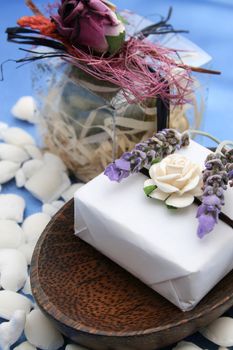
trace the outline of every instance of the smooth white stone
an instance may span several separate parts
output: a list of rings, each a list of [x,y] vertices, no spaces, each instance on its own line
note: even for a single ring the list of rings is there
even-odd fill
[[[62,335],[56,330],[51,322],[44,316],[40,310],[36,309],[32,311],[27,316],[25,328],[25,336],[28,341],[33,345],[43,350],[56,350],[62,346],[64,342]]]
[[[13,220],[20,223],[23,221],[23,217],[25,206],[25,202],[23,198],[15,194],[1,194],[0,197],[0,219],[6,219]]]
[[[38,120],[38,116],[36,103],[33,97],[31,96],[24,96],[20,98],[19,98],[14,106],[12,107],[11,112],[13,116],[21,120],[23,120],[27,121],[31,123],[36,123]]]
[[[59,210],[51,204],[49,203],[44,203],[42,206],[42,212],[50,216],[51,217],[53,217],[56,213]]]
[[[2,160],[1,162],[0,160],[0,184],[3,184],[13,179],[16,174],[16,173],[20,166],[20,164],[18,163],[6,160]]]
[[[56,200],[51,203],[56,209],[57,207],[58,211],[60,209],[64,206],[65,202],[62,200]]]
[[[21,168],[24,174],[26,179],[28,179],[34,175],[39,169],[43,167],[44,163],[42,160],[36,159],[31,159],[23,164],[22,168]]]
[[[35,243],[32,242],[32,244],[28,243],[26,243],[20,246],[18,249],[25,257],[27,264],[28,265],[32,264],[31,263],[31,261],[34,249]]]
[[[6,290],[1,290],[0,293],[0,317],[7,320],[10,320],[16,310],[22,310],[27,314],[29,313],[32,307],[32,305],[31,300],[26,297],[18,293]]]
[[[17,310],[13,315],[10,321],[1,323],[0,326],[0,348],[3,350],[9,350],[11,345],[13,345],[19,338],[22,334],[24,329],[26,319],[26,315],[24,311],[20,310]]]
[[[43,156],[43,158],[46,164],[52,164],[56,166],[62,170],[62,171],[66,171],[67,168],[66,167],[64,163],[61,158],[60,158],[56,155],[52,153],[48,152],[45,152]]]
[[[10,144],[4,143],[0,143],[0,159],[4,160],[8,160],[13,162],[20,163],[20,164],[24,162],[29,159],[29,157],[28,153],[18,146]]]
[[[67,202],[68,201],[74,197],[74,193],[85,184],[81,183],[77,183],[72,185],[66,190],[66,191],[62,193],[61,197]]]
[[[36,347],[35,347],[27,341],[24,342],[17,346],[12,349],[14,350],[36,350]]]
[[[36,302],[34,301],[33,305],[33,309],[37,310],[41,310],[40,309]]]
[[[56,213],[58,209],[53,206],[52,204],[48,203],[44,203],[42,206],[42,212],[50,216],[51,217],[53,217]]]
[[[23,293],[28,295],[32,295],[31,285],[30,280],[30,276],[28,276],[24,286],[22,290]]]
[[[24,149],[32,159],[42,159],[42,154],[40,150],[37,146],[29,144],[30,145],[24,145],[23,147]]]
[[[26,182],[25,187],[34,196],[38,199],[44,203],[48,203],[53,201],[59,198],[64,191],[69,187],[71,183],[69,178],[66,173],[62,172],[57,165],[51,164],[45,165]]]
[[[1,122],[0,123],[0,138],[1,136],[1,132],[5,130],[9,127],[7,123]]]
[[[65,350],[89,350],[87,348],[79,345],[72,344],[68,344],[65,348]]]
[[[175,348],[172,349],[175,350],[201,350],[203,349],[194,344],[190,342],[182,341],[178,343]]]
[[[51,203],[46,203],[42,205],[42,212],[51,216],[52,217],[62,208],[65,203],[66,202],[62,201],[58,200],[60,201],[54,201]]]
[[[0,249],[5,248],[17,248],[24,243],[24,233],[22,229],[15,221],[9,220],[0,220]]]
[[[35,144],[35,140],[33,138],[29,133],[22,129],[17,127],[12,127],[2,131],[2,139],[7,143],[21,146],[29,144]]]
[[[0,249],[0,285],[3,289],[13,291],[17,291],[23,287],[26,281],[27,277],[27,263],[24,255],[19,251],[15,249]]]
[[[49,222],[51,218],[50,216],[44,213],[36,213],[31,215],[26,218],[22,225],[22,228],[25,234],[26,240],[29,243],[36,243],[44,229]]]
[[[16,173],[15,177],[16,185],[19,189],[20,188],[24,186],[26,182],[26,178],[24,173],[21,167]]]
[[[233,318],[227,317],[221,317],[214,321],[208,326],[200,331],[203,336],[214,343],[223,347],[228,347],[233,346]]]

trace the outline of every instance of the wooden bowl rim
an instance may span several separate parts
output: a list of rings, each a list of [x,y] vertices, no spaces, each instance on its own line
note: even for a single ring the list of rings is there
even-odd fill
[[[108,336],[122,337],[137,336],[141,336],[159,332],[164,331],[168,329],[175,328],[189,323],[200,318],[209,314],[232,298],[233,298],[233,288],[231,294],[222,299],[211,307],[196,314],[191,315],[193,316],[188,316],[189,312],[189,311],[183,313],[188,317],[179,321],[167,324],[167,325],[151,328],[141,331],[124,332],[118,331],[104,331],[98,330],[94,331],[92,327],[87,326],[83,323],[72,320],[56,307],[53,302],[50,301],[48,296],[44,292],[42,287],[38,281],[40,281],[38,270],[38,257],[44,241],[44,236],[46,236],[57,219],[68,207],[73,207],[74,198],[69,201],[59,210],[46,227],[39,239],[36,245],[32,258],[30,276],[31,274],[32,293],[39,307],[49,316],[56,321],[61,321],[56,318],[57,313],[62,316],[62,323],[66,326],[74,329],[77,331],[83,332],[95,335]],[[42,301],[46,300],[42,307]],[[36,287],[32,286],[36,285]]]

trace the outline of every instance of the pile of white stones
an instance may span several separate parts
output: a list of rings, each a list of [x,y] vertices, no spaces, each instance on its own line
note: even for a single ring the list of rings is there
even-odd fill
[[[17,341],[24,332],[26,340],[13,349],[22,350],[32,350],[38,348],[45,350],[57,350],[64,344],[63,336],[56,330],[51,322],[46,318],[32,301],[29,272],[32,254],[35,246],[41,234],[53,215],[69,200],[73,197],[74,192],[83,184],[79,183],[72,184],[68,176],[66,167],[60,158],[53,154],[41,151],[37,146],[32,136],[23,129],[15,127],[10,127],[4,123],[0,123],[0,192],[2,185],[14,179],[17,187],[23,187],[42,202],[41,212],[30,215],[24,221],[24,213],[26,206],[25,199],[14,193],[0,194],[0,317],[7,321],[0,324],[0,349],[7,350]],[[38,118],[34,99],[29,96],[20,98],[12,109],[12,114],[18,118],[35,124]],[[83,347],[70,344],[66,346],[66,350],[83,350]]]
[[[16,187],[23,187],[42,202],[42,211],[29,216],[24,220],[24,212],[26,204],[23,198],[15,194],[0,194],[0,317],[7,321],[0,324],[0,349],[7,350],[17,341],[24,332],[26,340],[12,349],[19,350],[33,350],[37,348],[44,350],[56,350],[63,346],[64,342],[63,336],[55,329],[53,325],[41,312],[31,298],[30,278],[28,272],[33,250],[42,232],[52,217],[73,195],[82,184],[78,183],[72,185],[68,176],[66,167],[60,158],[48,152],[42,152],[36,145],[35,141],[29,133],[22,129],[14,127],[9,127],[4,123],[0,123],[0,186],[15,178]],[[208,339],[219,346],[223,350],[233,345],[233,319],[229,317],[221,317],[200,332]],[[36,104],[32,97],[28,96],[20,98],[12,109],[12,114],[16,117],[34,124],[37,120]],[[201,350],[198,346],[192,343],[183,341],[176,345],[175,350]],[[72,344],[65,346],[65,350],[85,350],[85,348]]]

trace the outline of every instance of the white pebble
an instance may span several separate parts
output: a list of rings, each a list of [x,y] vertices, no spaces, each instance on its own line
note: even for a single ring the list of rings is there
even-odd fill
[[[182,341],[180,342],[176,345],[177,346],[172,349],[174,350],[201,350],[203,349],[194,344],[190,342]]]
[[[28,295],[32,295],[31,285],[30,280],[30,276],[28,276],[24,286],[22,290],[23,293]]]
[[[62,206],[66,203],[63,201],[54,201],[51,203],[46,203],[42,205],[42,212],[51,216],[52,218],[58,211],[58,210],[62,208]]]
[[[36,103],[33,97],[31,96],[24,96],[20,98],[12,108],[11,111],[12,115],[17,118],[23,120],[27,121],[31,123],[36,123],[38,119],[37,116],[37,108]]]
[[[59,198],[64,191],[69,187],[71,183],[69,178],[66,173],[61,171],[58,166],[51,163],[45,165],[26,182],[25,187],[31,194],[44,203],[51,202]]]
[[[41,310],[40,309],[37,303],[34,301],[33,305],[33,309],[37,310]]]
[[[77,183],[72,185],[66,190],[66,191],[62,193],[61,197],[67,202],[68,201],[74,197],[74,193],[85,184],[81,183]]]
[[[23,332],[25,324],[26,319],[26,315],[24,311],[20,310],[17,310],[13,315],[10,321],[1,323],[0,326],[0,348],[3,350],[10,350],[10,346],[12,345],[19,339]]]
[[[28,161],[23,164],[22,168],[21,168],[24,174],[26,179],[28,179],[34,175],[44,164],[45,163],[41,160],[37,159],[33,159]]]
[[[28,266],[29,265],[31,264],[31,261],[35,245],[35,243],[26,243],[22,245],[17,249],[25,256],[25,258]]]
[[[89,350],[87,348],[79,345],[72,344],[68,344],[65,348],[65,350]]]
[[[24,233],[22,229],[15,221],[9,220],[0,220],[0,249],[5,248],[17,248],[24,243]]]
[[[0,160],[0,184],[3,184],[9,181],[14,178],[18,169],[19,169],[20,165],[21,164],[10,161],[6,160],[2,160],[1,162]]]
[[[58,332],[49,319],[44,316],[40,310],[36,309],[31,311],[26,320],[25,331],[25,336],[28,341],[33,345],[44,350],[56,350],[62,346],[64,342],[62,335]]]
[[[3,122],[0,122],[0,139],[2,139],[2,135],[1,137],[3,131],[7,129],[8,128],[8,124]]]
[[[18,146],[10,144],[4,143],[0,143],[0,159],[4,160],[8,160],[13,162],[20,163],[20,164],[24,162],[29,159],[29,156],[26,151],[25,151],[21,148]]]
[[[29,133],[22,129],[17,127],[12,127],[2,131],[1,135],[3,140],[7,143],[21,146],[29,144],[35,144],[35,140],[33,138]]]
[[[25,206],[25,202],[23,198],[15,194],[1,194],[0,197],[0,219],[6,219],[13,220],[20,223],[23,221],[23,217]]]
[[[56,166],[62,170],[62,171],[66,171],[67,168],[66,167],[64,163],[61,158],[54,154],[49,152],[45,152],[43,156],[44,162],[47,164],[52,164]]]
[[[228,347],[233,346],[233,318],[227,317],[220,317],[205,328],[200,331],[205,338],[206,336],[206,338],[214,343],[223,347]]]
[[[27,217],[23,223],[22,228],[25,234],[26,240],[29,243],[36,243],[44,229],[51,219],[49,215],[42,213],[36,213]]]
[[[52,204],[48,203],[44,203],[42,206],[42,212],[50,216],[51,217],[53,217],[59,209],[53,206]]]
[[[35,347],[28,342],[26,341],[17,346],[12,349],[14,350],[36,350],[36,347]]]
[[[30,145],[23,145],[24,150],[27,152],[30,157],[30,158],[35,159],[42,159],[42,154],[40,150],[37,146],[29,144]]]
[[[56,200],[51,203],[56,209],[57,207],[58,211],[60,209],[64,206],[65,202],[61,200]]]
[[[3,289],[12,291],[16,292],[23,287],[26,281],[27,277],[27,263],[25,258],[23,254],[19,251],[15,249],[0,249],[0,285]]]
[[[29,313],[32,307],[32,304],[30,300],[26,297],[18,293],[6,290],[1,290],[0,293],[0,317],[7,320],[10,320],[16,310],[23,310],[27,314]]]
[[[19,189],[20,188],[24,186],[26,182],[26,178],[24,173],[21,167],[16,173],[15,177],[16,185]]]

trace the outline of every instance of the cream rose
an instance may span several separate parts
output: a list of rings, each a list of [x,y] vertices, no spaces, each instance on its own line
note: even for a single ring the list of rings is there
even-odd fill
[[[151,166],[149,172],[151,179],[145,181],[144,186],[144,191],[149,197],[165,201],[166,205],[179,208],[185,207],[193,203],[194,199],[194,196],[200,196],[202,193],[201,189],[202,179],[202,171],[199,165],[190,161],[188,158],[178,154],[172,154],[163,159],[162,161]]]

